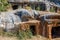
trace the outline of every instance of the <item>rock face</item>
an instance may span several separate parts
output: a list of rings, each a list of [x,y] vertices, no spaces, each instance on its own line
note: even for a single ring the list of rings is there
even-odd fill
[[[56,19],[59,20],[60,20],[60,14],[46,14],[42,16],[40,17],[42,18],[40,18],[43,23],[47,22],[50,23],[56,20]]]
[[[37,19],[38,17],[39,16],[40,16],[38,12],[34,10],[28,11],[30,10],[22,9],[20,11],[19,9],[16,13],[16,15],[17,15],[21,18],[22,22],[25,21],[29,21],[27,20],[31,19],[34,20],[32,19]]]
[[[23,2],[37,2],[39,0],[7,0],[10,2],[20,2],[18,3]]]
[[[36,19],[37,19],[39,15],[37,11],[33,10],[29,11],[25,9],[19,9],[21,10],[17,10],[9,12],[2,12],[0,15],[0,28],[1,26],[4,30],[5,28],[5,31],[8,31],[12,29],[17,28],[16,23],[22,22],[29,21],[29,19],[33,19],[31,20]]]
[[[17,16],[13,14],[15,13],[11,12],[3,12],[5,13],[1,13],[0,16],[0,27],[4,28],[7,32],[8,30],[14,28],[15,27],[14,24],[18,22],[21,22],[20,18]]]

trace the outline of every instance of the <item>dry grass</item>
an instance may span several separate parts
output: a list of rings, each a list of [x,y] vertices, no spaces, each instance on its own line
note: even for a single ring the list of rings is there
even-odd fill
[[[0,36],[0,40],[17,40],[17,38],[15,37],[10,37]]]

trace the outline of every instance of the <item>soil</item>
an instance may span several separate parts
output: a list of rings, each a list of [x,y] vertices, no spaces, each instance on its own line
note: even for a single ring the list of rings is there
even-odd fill
[[[47,38],[40,36],[34,36],[33,38],[29,39],[24,39],[27,40],[49,40]],[[18,40],[17,37],[7,37],[3,36],[5,37],[1,36],[0,35],[0,40]],[[54,38],[56,39],[52,39],[55,40],[60,40],[60,38]]]

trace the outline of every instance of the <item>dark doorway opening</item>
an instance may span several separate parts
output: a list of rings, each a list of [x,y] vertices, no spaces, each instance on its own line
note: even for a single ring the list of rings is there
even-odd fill
[[[39,3],[34,5],[36,10],[42,11],[46,11],[46,4],[44,3]]]
[[[42,3],[41,5],[40,3],[40,9],[41,11],[45,11],[46,9],[46,5]]]
[[[36,33],[35,30],[35,26],[33,24],[32,26],[31,24],[30,29],[33,35],[37,34]]]
[[[53,27],[52,30],[52,37],[55,38],[60,38],[60,26],[58,27]]]
[[[18,5],[14,5],[12,6],[13,10],[18,9]]]

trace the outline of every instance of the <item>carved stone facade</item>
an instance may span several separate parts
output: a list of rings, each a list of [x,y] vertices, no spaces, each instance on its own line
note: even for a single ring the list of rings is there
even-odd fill
[[[16,3],[14,4],[19,6],[19,8],[23,8],[25,4],[29,5],[29,6],[33,8],[31,9],[35,9],[37,5],[38,7],[39,5],[39,9],[42,4],[43,5],[45,6],[41,8],[44,8],[46,12],[47,11],[50,11],[53,6],[53,11],[56,12],[59,12],[60,11],[59,8],[60,10],[60,6],[56,4],[55,3],[50,1],[51,0],[7,0],[11,3]],[[42,9],[42,11],[43,11],[43,10]],[[40,4],[41,4],[41,5],[40,5]],[[58,11],[57,11],[57,10],[58,10]]]

